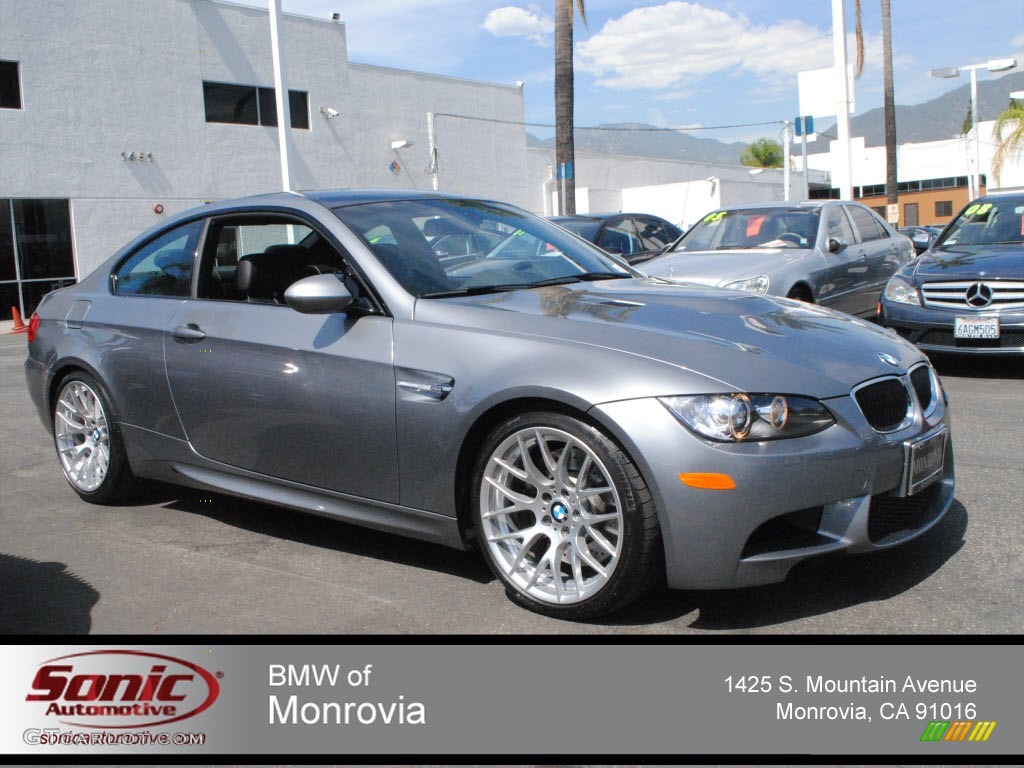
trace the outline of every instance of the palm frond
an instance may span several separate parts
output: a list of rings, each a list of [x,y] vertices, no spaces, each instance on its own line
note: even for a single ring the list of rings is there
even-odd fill
[[[585,5],[585,0],[576,0],[576,7],[578,8],[581,19],[585,27],[587,24]]]
[[[993,127],[993,138],[999,143],[992,157],[992,173],[997,182],[1006,163],[1021,154],[1024,149],[1024,107],[1014,103],[998,116]]]
[[[856,59],[855,78],[859,78],[862,74],[864,65],[865,51],[863,27],[862,23],[861,0],[855,0],[855,33]]]

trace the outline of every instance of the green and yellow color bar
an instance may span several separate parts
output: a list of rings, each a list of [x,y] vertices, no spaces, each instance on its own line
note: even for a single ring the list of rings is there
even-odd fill
[[[921,737],[920,741],[973,741],[980,742],[987,741],[997,724],[997,721],[931,721]]]

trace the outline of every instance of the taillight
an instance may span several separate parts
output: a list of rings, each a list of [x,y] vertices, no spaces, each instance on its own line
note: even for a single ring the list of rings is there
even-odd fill
[[[40,323],[40,319],[38,313],[33,313],[28,324],[27,337],[29,344],[33,341],[38,331]]]

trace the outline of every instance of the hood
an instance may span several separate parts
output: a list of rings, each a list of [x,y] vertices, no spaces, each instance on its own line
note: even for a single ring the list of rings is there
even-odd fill
[[[771,275],[788,263],[805,259],[808,253],[807,249],[779,248],[672,252],[644,264],[639,268],[648,275],[680,281],[722,286],[732,282],[763,274]]]
[[[418,300],[415,321],[454,325],[499,334],[518,334],[593,347],[623,355],[621,365],[630,366],[628,356],[702,374],[740,391],[807,395],[820,398],[848,395],[852,386],[868,379],[902,370],[924,358],[920,351],[891,332],[852,317],[800,302],[749,293],[694,285],[680,285],[649,278],[617,280],[546,287],[477,296]],[[899,361],[899,370],[885,363],[879,355],[885,353]]]
[[[940,280],[975,280],[981,277],[988,279],[1024,279],[1024,245],[1016,243],[985,245],[961,245],[936,247],[924,253],[914,263],[914,273],[920,282]]]

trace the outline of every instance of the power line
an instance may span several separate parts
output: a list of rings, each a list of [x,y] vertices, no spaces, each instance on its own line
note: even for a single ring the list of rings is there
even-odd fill
[[[673,133],[710,130],[721,130],[772,125],[781,125],[786,121],[778,120],[741,124],[710,126],[700,126],[681,128],[607,126],[583,127],[576,127],[574,131],[639,132],[652,132]],[[451,113],[435,113],[435,117],[448,117],[485,122],[530,127],[555,128],[554,124],[509,120]]]

